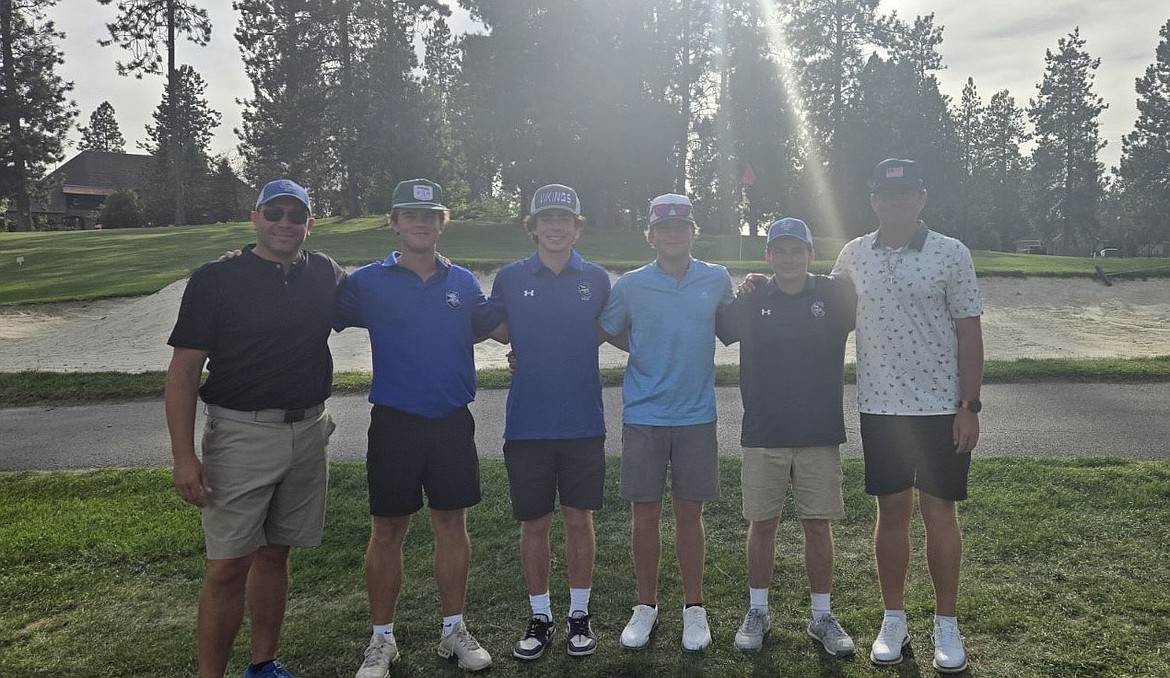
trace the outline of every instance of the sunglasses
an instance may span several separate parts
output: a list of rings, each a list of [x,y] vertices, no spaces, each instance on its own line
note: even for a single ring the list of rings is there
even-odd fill
[[[665,204],[658,204],[653,206],[652,211],[654,216],[658,219],[672,217],[689,218],[692,212],[692,206],[688,204]]]
[[[265,220],[275,223],[287,216],[289,222],[296,225],[302,225],[306,223],[309,217],[308,211],[302,208],[297,208],[287,209],[272,207],[266,207],[261,210],[261,214]]]

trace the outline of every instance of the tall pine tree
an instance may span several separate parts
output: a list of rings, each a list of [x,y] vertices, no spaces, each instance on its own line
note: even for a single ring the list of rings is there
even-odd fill
[[[206,182],[210,167],[208,148],[215,129],[220,123],[221,114],[209,108],[204,94],[206,85],[201,76],[189,64],[178,68],[176,86],[166,93],[153,115],[154,124],[147,127],[147,141],[141,145],[154,156],[161,168],[170,168],[173,176],[177,175],[179,181],[161,189],[160,193],[169,197],[171,206],[175,204],[173,191],[179,186],[184,187],[182,209],[184,214],[194,209],[193,204],[200,196],[202,184]],[[165,220],[165,210],[161,210],[156,199],[147,202],[154,221],[159,224]]]
[[[1059,39],[1056,51],[1046,50],[1044,78],[1038,86],[1038,96],[1029,103],[1028,114],[1034,126],[1036,143],[1032,156],[1033,198],[1031,208],[1037,226],[1056,243],[1056,250],[1065,253],[1084,253],[1095,244],[1100,226],[1097,211],[1103,191],[1103,165],[1098,158],[1098,152],[1106,144],[1099,139],[1099,115],[1108,106],[1093,90],[1094,73],[1101,61],[1088,55],[1078,27],[1065,38]]]
[[[1142,246],[1158,242],[1170,241],[1170,19],[1158,31],[1161,39],[1156,49],[1154,62],[1136,82],[1138,117],[1133,131],[1124,137],[1120,164],[1117,170],[1124,202],[1137,228],[1134,244]]]
[[[78,148],[83,151],[88,150],[122,153],[125,151],[125,141],[117,122],[113,106],[108,101],[104,101],[90,114],[89,125],[80,127],[81,138]]]
[[[0,0],[0,169],[0,202],[11,198],[16,214],[16,228],[27,231],[32,229],[31,203],[43,188],[38,181],[47,168],[62,159],[64,138],[73,124],[76,108],[66,97],[72,86],[55,73],[63,60],[57,44],[64,36],[44,15],[44,9],[54,4],[52,0],[36,3]]]
[[[188,0],[119,0],[117,6],[119,13],[114,22],[107,24],[110,39],[100,41],[103,46],[116,44],[131,54],[131,60],[116,63],[119,75],[133,75],[139,78],[146,74],[162,75],[163,49],[166,54],[166,84],[163,101],[176,102],[180,76],[176,61],[176,34],[182,34],[197,45],[205,45],[210,41],[211,25],[206,11]],[[186,224],[184,175],[179,165],[173,165],[168,168],[170,182],[169,191],[173,198],[173,223],[179,225]],[[167,116],[173,120],[179,115],[177,111],[168,111]],[[101,5],[110,5],[114,0],[97,0]],[[181,140],[170,140],[176,146]]]

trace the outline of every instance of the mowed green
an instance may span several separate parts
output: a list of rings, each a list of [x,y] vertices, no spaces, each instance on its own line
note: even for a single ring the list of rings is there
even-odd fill
[[[56,302],[149,294],[188,275],[199,265],[254,239],[250,223],[234,223],[196,226],[66,232],[0,233],[0,305]],[[1096,264],[1103,262],[1108,273],[1137,272],[1141,275],[1170,275],[1170,259],[1094,259],[987,252],[974,252],[977,269],[984,275],[1092,276]],[[439,245],[442,252],[461,264],[483,271],[530,254],[532,244],[520,224],[457,222],[450,224]],[[327,252],[345,265],[359,265],[381,258],[396,245],[395,235],[387,229],[384,218],[369,217],[354,219],[323,218],[314,230],[306,246]],[[654,255],[640,231],[586,228],[577,247],[584,256],[619,272],[646,263]],[[736,272],[763,271],[763,237],[702,234],[696,240],[695,255],[727,265]],[[844,241],[818,237],[816,270],[827,272]]]
[[[978,457],[973,465],[971,498],[960,509],[967,542],[960,614],[975,676],[1169,676],[1170,598],[1162,594],[1170,581],[1169,541],[1170,463],[1097,459],[1059,460]],[[808,608],[797,522],[782,522],[772,597],[773,630],[760,654],[741,655],[731,641],[747,605],[738,459],[722,460],[723,498],[707,508],[706,598],[715,644],[702,656],[680,652],[681,602],[670,521],[665,521],[660,625],[650,649],[636,654],[619,650],[618,637],[635,598],[628,544],[629,509],[616,495],[617,458],[610,458],[605,509],[597,513],[598,555],[592,604],[601,649],[592,658],[570,659],[562,651],[563,628],[545,659],[523,665],[509,655],[527,620],[527,600],[518,561],[518,527],[511,517],[502,461],[483,461],[484,502],[468,513],[474,551],[467,616],[470,627],[494,656],[493,676],[891,676],[932,675],[929,633],[932,598],[916,524],[907,605],[917,659],[894,669],[875,669],[865,655],[880,622],[881,607],[871,552],[872,500],[861,493],[861,462],[846,462],[847,519],[836,523],[837,560],[834,610],[858,643],[859,657],[838,661],[821,654],[803,633]],[[73,675],[92,677],[193,676],[195,602],[204,564],[198,512],[174,497],[166,470],[137,469],[67,473],[14,473],[0,476],[0,675],[26,678]],[[325,540],[320,548],[298,550],[280,657],[303,677],[353,676],[369,633],[361,562],[369,527],[363,466],[347,463],[333,466]],[[395,628],[403,655],[395,676],[458,676],[464,673],[434,655],[440,615],[431,574],[432,539],[424,514],[419,514],[406,544],[407,579]],[[551,592],[561,622],[567,602],[561,526],[555,522]],[[247,653],[247,625],[236,645],[228,675],[240,675]]]

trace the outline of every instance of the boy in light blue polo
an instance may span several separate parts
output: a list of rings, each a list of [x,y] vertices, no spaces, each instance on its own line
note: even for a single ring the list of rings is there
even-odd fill
[[[601,329],[630,353],[623,386],[623,447],[621,473],[621,496],[633,504],[632,546],[639,601],[620,638],[623,647],[634,651],[646,647],[657,621],[657,583],[661,552],[660,519],[667,468],[671,469],[676,548],[685,599],[682,646],[685,651],[702,651],[711,643],[702,590],[704,552],[703,503],[719,497],[714,374],[716,315],[733,300],[732,281],[725,267],[693,259],[690,249],[698,230],[690,200],[682,194],[665,194],[651,201],[646,237],[658,255],[655,261],[626,274],[616,282],[599,322]]]
[[[535,191],[525,225],[537,248],[533,255],[499,269],[494,279],[491,302],[506,312],[509,337],[517,358],[507,405],[504,451],[514,517],[521,522],[521,560],[531,608],[527,629],[512,651],[516,659],[531,660],[541,657],[556,631],[549,596],[550,547],[549,536],[558,494],[564,526],[570,600],[565,651],[573,657],[595,653],[597,642],[590,624],[589,603],[595,552],[593,512],[602,506],[605,471],[605,430],[598,359],[597,319],[611,291],[608,274],[601,267],[583,260],[573,247],[585,222],[576,192],[567,186],[552,183]]]

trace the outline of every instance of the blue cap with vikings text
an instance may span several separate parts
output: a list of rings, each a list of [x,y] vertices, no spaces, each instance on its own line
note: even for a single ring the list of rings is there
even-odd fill
[[[775,240],[785,237],[793,238],[801,241],[809,247],[813,247],[812,233],[805,222],[796,218],[786,217],[773,222],[768,228],[766,246],[770,246]]]
[[[581,212],[579,200],[575,190],[570,187],[560,184],[549,184],[539,188],[534,192],[530,206],[530,214],[536,214],[547,210],[558,209],[570,212],[577,217]]]
[[[394,189],[392,199],[392,209],[448,210],[443,204],[442,187],[438,184],[427,179],[420,178],[399,182]]]
[[[926,185],[920,165],[915,161],[906,159],[888,158],[877,164],[872,171],[871,182],[871,189],[875,191],[887,187],[905,187],[919,189],[925,189]]]
[[[277,198],[286,196],[295,198],[311,211],[310,200],[306,190],[298,184],[288,179],[279,179],[267,183],[261,191],[256,203],[256,209],[265,204]]]

